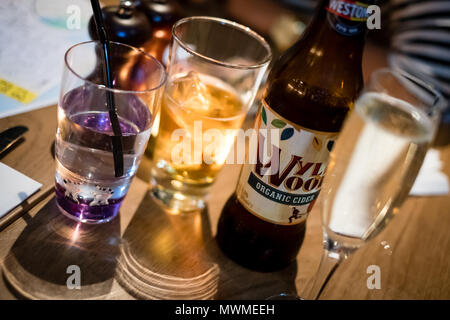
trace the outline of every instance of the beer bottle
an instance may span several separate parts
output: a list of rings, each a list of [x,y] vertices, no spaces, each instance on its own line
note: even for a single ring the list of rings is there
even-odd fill
[[[224,252],[235,261],[249,268],[264,271],[281,269],[295,259],[303,241],[306,227],[306,219],[318,196],[331,150],[343,123],[363,85],[362,70],[361,66],[366,27],[368,1],[336,0],[327,0],[320,3],[313,19],[301,37],[276,63],[270,72],[262,104],[255,123],[258,134],[257,150],[248,150],[257,153],[256,164],[248,161],[242,167],[236,190],[224,206],[218,223],[217,242]],[[277,143],[268,142],[269,131],[278,130]],[[269,160],[263,158],[263,154],[269,155]]]

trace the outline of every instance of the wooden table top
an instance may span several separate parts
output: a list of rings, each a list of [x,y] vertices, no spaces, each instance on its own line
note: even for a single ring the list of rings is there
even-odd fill
[[[311,285],[311,280],[317,269],[322,254],[321,207],[320,197],[308,219],[306,237],[296,263],[281,271],[269,273],[254,272],[239,266],[223,255],[217,246],[214,237],[221,208],[234,190],[239,172],[239,165],[225,165],[212,189],[207,209],[187,216],[170,215],[161,210],[153,201],[148,191],[150,161],[144,158],[123,204],[119,217],[104,225],[78,225],[61,215],[56,208],[53,194],[54,166],[52,147],[56,126],[56,106],[42,109],[0,120],[0,130],[19,124],[29,126],[25,142],[0,160],[43,184],[42,190],[14,211],[20,217],[0,231],[0,299],[30,298],[51,299],[125,299],[159,297],[176,297],[182,299],[195,296],[212,297],[219,299],[263,299],[283,293],[300,294]],[[450,223],[450,195],[430,197],[410,197],[387,228],[343,263],[335,273],[322,294],[321,299],[450,299],[450,238],[448,230]],[[385,64],[384,59],[372,47],[367,49],[372,55],[364,59],[365,79],[373,69]],[[369,275],[366,271],[369,265],[379,265],[381,272],[381,289],[369,290],[366,285]],[[66,287],[69,265],[79,265],[81,273],[81,288],[71,290]],[[439,148],[446,174],[450,176],[450,146]]]

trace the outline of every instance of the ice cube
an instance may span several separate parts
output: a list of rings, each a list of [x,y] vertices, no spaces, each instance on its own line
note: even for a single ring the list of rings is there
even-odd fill
[[[198,73],[191,71],[185,76],[178,78],[172,82],[171,89],[171,98],[184,107],[196,112],[204,113],[209,111],[210,105],[210,95],[207,86],[202,82]]]

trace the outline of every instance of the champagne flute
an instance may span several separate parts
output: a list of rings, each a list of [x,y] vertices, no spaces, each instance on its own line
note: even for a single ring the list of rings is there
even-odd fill
[[[319,297],[328,281],[340,263],[366,242],[378,234],[397,213],[404,200],[408,196],[439,123],[439,115],[444,105],[443,97],[432,88],[413,76],[389,69],[380,69],[373,74],[369,83],[355,104],[355,109],[347,120],[331,155],[323,188],[322,226],[324,238],[324,251],[320,265],[314,279],[312,289],[302,298],[315,299]]]

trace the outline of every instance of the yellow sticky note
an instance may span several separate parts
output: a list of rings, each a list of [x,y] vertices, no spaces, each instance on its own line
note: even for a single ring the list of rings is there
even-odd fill
[[[38,94],[36,94],[10,82],[6,80],[0,78],[0,94],[3,94],[20,102],[25,104],[30,102],[36,98]]]

